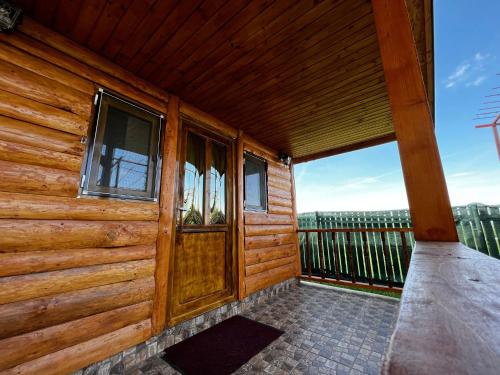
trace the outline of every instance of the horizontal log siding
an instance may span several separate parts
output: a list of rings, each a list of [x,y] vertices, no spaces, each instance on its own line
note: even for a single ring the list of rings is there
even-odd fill
[[[159,208],[156,203],[77,197],[85,146],[81,141],[93,120],[93,97],[100,84],[165,114],[167,95],[159,94],[156,88],[135,86],[112,76],[112,71],[101,72],[88,54],[76,55],[74,46],[64,51],[52,40],[44,41],[19,32],[0,36],[0,332],[0,373],[68,373],[146,340],[151,336],[151,318],[155,286],[154,275]]]
[[[272,152],[245,136],[244,149],[266,159],[268,164],[268,212],[244,212],[244,247],[245,291],[247,295],[292,277],[295,275],[295,267],[297,256],[296,234],[294,230],[291,186],[291,173],[289,168],[284,166],[276,159],[277,152]]]

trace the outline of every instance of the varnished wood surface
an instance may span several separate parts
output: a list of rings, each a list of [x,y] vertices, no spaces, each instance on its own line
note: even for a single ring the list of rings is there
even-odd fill
[[[104,359],[116,353],[145,341],[151,336],[151,323],[149,318],[140,322],[75,345],[66,348],[11,368],[4,371],[2,375],[38,374],[53,375],[57,375],[70,373],[74,370]]]
[[[210,114],[277,149],[282,149],[296,157],[304,157],[367,141],[393,132],[388,99],[385,86],[370,2],[366,0],[311,1],[204,1],[174,2],[124,1],[105,4],[63,2],[54,7],[40,6],[41,0],[20,0],[20,4],[33,19],[71,39],[73,43],[47,33],[28,18],[21,28],[24,33],[51,46],[58,45],[63,52],[80,59],[88,59],[88,52],[75,52],[74,47],[79,44],[112,61],[114,65],[101,58],[89,59],[91,65],[109,74],[114,70],[137,91],[142,90],[157,98],[162,94],[146,86],[146,81],[172,93]],[[411,2],[413,18],[420,56],[430,75],[432,64],[432,32],[427,25],[433,10],[423,12],[418,2]],[[141,79],[131,76],[129,72],[137,74]],[[52,8],[52,13],[39,11]]]
[[[277,161],[277,152],[284,150],[296,156],[308,156],[393,132],[370,3],[366,0],[312,1],[230,1],[160,2],[127,1],[121,2],[43,2],[20,0],[29,15],[72,39],[67,39],[26,18],[19,32],[0,36],[0,64],[1,77],[0,103],[0,255],[7,266],[0,281],[0,342],[15,342],[15,337],[38,337],[35,332],[57,332],[56,326],[75,327],[98,316],[139,304],[154,306],[155,315],[147,308],[136,318],[142,321],[119,328],[120,323],[112,318],[112,332],[97,331],[100,337],[90,338],[84,328],[70,340],[49,340],[38,347],[36,339],[24,342],[29,363],[9,362],[7,373],[68,373],[145,340],[163,327],[162,301],[166,292],[161,273],[168,268],[164,252],[154,251],[155,244],[168,244],[168,196],[159,210],[158,204],[103,203],[99,200],[77,199],[85,141],[93,116],[92,97],[98,87],[105,87],[165,115],[165,108],[171,97],[163,89],[181,95],[180,105],[182,112],[233,139],[239,127],[262,141],[245,136],[246,148],[269,162],[269,211],[263,215],[238,213],[243,241],[240,245],[243,296],[292,277],[296,273],[296,240],[290,171]],[[234,294],[220,294],[202,308],[207,310],[234,299]],[[175,156],[175,148],[165,144],[164,156]],[[163,159],[171,173],[172,157]]]
[[[245,250],[245,221],[246,219],[244,211],[244,135],[243,131],[239,130],[238,134],[236,150],[236,195],[237,199],[236,210],[236,229],[237,251],[238,277],[238,296],[239,300],[243,300],[246,296],[245,285],[245,263],[246,259]],[[256,223],[259,222],[260,215],[256,215],[254,218]]]
[[[44,167],[33,165],[0,160],[0,191],[16,193],[39,194],[55,196],[63,196],[74,197],[77,195],[80,178],[78,173],[70,171]]]
[[[300,243],[298,235],[298,221],[296,193],[295,182],[294,164],[293,161],[290,167],[291,193],[292,209],[292,221],[294,228],[294,230],[297,234],[295,243],[296,249],[295,259],[296,269],[296,276],[299,277],[302,272],[301,260],[300,249]]]
[[[119,282],[152,276],[154,271],[154,259],[143,260],[124,262],[111,264],[90,266],[73,269],[37,273],[26,275],[4,277],[0,279],[0,304],[4,304],[62,293],[69,291],[82,289]]]
[[[207,233],[195,233],[182,235],[182,242],[179,247],[175,265],[175,273],[174,295],[178,295],[178,300],[173,303],[181,305],[222,291],[227,288],[226,283],[226,236],[225,232],[209,232]]]
[[[126,246],[115,248],[99,248],[52,250],[15,253],[0,253],[0,277],[26,274],[74,268],[93,265],[116,263],[132,260],[139,260],[152,258],[155,256],[156,246],[153,244],[150,245]]]
[[[134,245],[147,245],[155,242],[157,235],[157,222],[137,221],[87,221],[65,220],[26,220],[0,219],[0,226],[0,253],[47,250],[100,247],[114,247]],[[24,237],[29,234],[28,238]]]
[[[118,71],[108,62],[94,60],[91,53],[54,34],[44,34],[34,26],[32,37],[19,32],[0,36],[1,105],[0,111],[0,368],[8,373],[69,373],[147,339],[151,334],[151,323],[155,289],[156,247],[160,209],[158,203],[77,197],[79,192],[81,167],[94,109],[93,96],[99,86],[113,90],[143,106],[150,107],[165,115],[168,97],[162,90],[127,73]]]
[[[163,160],[159,203],[160,209],[158,228],[157,250],[155,274],[156,287],[155,292],[154,307],[152,317],[152,329],[154,334],[160,333],[166,325],[168,293],[168,275],[170,267],[171,253],[171,249],[174,245],[175,231],[176,203],[175,194],[176,190],[177,162],[177,143],[179,131],[179,101],[177,97],[171,96],[168,103],[167,121],[164,126],[163,141]]]
[[[235,237],[233,208],[235,203],[234,190],[234,150],[232,130],[197,110],[191,110],[186,113],[186,107],[181,104],[180,111],[183,115],[178,143],[178,194],[177,201],[180,206],[184,198],[184,165],[186,161],[188,133],[192,133],[204,139],[205,145],[204,173],[206,177],[204,185],[204,225],[191,225],[182,223],[181,218],[177,216],[175,245],[171,249],[170,285],[168,297],[168,325],[174,325],[235,299],[237,295],[237,241]],[[212,142],[224,143],[226,149],[225,194],[225,224],[208,225],[210,206],[209,202],[210,172],[212,159],[211,150]]]
[[[373,5],[375,20],[394,124],[413,226],[416,240],[429,241],[458,241],[458,237],[449,198],[434,130],[433,121],[426,95],[426,91],[418,59],[405,0],[373,0]]]
[[[0,116],[0,138],[4,141],[40,148],[73,155],[81,156],[85,145],[81,143],[81,137],[64,132],[51,129],[26,122],[13,119],[9,117]]]
[[[50,353],[108,333],[139,322],[149,317],[151,313],[152,304],[150,301],[141,303],[94,315],[74,321],[2,340],[0,342],[0,371],[40,357]]]
[[[154,221],[158,220],[159,213],[159,209],[157,204],[149,202],[127,201],[121,200],[99,199],[84,199],[65,197],[60,197],[31,194],[24,194],[0,192],[0,218],[29,219],[91,220],[109,220],[114,221],[119,220]]]
[[[400,312],[385,361],[382,374],[498,374],[500,363],[500,318],[498,287],[500,283],[500,261],[458,243],[448,242],[429,242],[417,241],[416,246],[412,253],[411,264],[400,303]]]
[[[267,163],[268,192],[268,212],[261,212],[243,211],[244,230],[242,232],[244,245],[240,253],[243,257],[241,267],[244,272],[243,278],[245,294],[250,294],[281,281],[291,278],[296,274],[298,251],[298,237],[295,224],[292,198],[294,194],[290,167],[285,166],[278,160],[277,151],[269,148],[247,135],[243,135],[243,139],[240,152],[246,151],[265,159]],[[243,175],[243,166],[241,162],[239,174]],[[239,188],[243,195],[243,180]]]
[[[111,284],[78,290],[6,304],[0,305],[0,339],[3,339],[82,318],[88,316],[153,299],[155,285],[153,276],[124,282],[116,282]]]

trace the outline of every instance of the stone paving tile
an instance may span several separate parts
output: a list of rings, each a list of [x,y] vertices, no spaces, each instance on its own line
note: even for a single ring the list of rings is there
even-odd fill
[[[303,285],[283,293],[264,303],[258,305],[247,311],[242,315],[286,331],[283,335],[234,373],[238,375],[247,374],[380,374],[384,354],[387,349],[397,315],[398,302],[390,300],[345,292],[341,290],[328,289]],[[125,375],[169,375],[178,373],[158,357],[153,357]]]

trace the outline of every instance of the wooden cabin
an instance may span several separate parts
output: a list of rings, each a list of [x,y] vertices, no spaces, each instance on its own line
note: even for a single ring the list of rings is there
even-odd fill
[[[17,0],[14,4],[23,11],[23,20],[0,33],[0,368],[1,374],[60,374],[72,372],[164,335],[176,326],[222,306],[237,308],[257,295],[291,283],[300,275],[293,164],[396,140],[399,147],[416,239],[422,247],[428,241],[447,241],[451,252],[457,238],[433,128],[433,42],[431,0],[249,1],[63,1]],[[407,359],[394,342],[385,371],[403,374]],[[420,284],[415,275],[402,301],[412,307],[413,288],[433,288],[434,283]],[[401,325],[403,340],[413,337],[415,327]],[[402,323],[410,310],[416,320],[421,316],[409,307],[400,311]],[[14,14],[6,1],[0,1],[0,8]],[[444,316],[434,310],[431,320],[438,321]],[[484,361],[496,359],[483,353]]]

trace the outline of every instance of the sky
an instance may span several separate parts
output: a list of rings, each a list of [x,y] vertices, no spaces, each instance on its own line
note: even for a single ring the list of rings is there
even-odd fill
[[[500,97],[484,98],[494,93],[500,94],[500,89],[492,90],[500,85],[500,41],[500,0],[434,0],[436,135],[452,205],[463,205],[476,202],[487,204],[500,204],[500,166],[491,129],[475,129],[474,125],[490,122],[494,119],[474,120],[476,114],[492,110],[478,110],[500,104],[482,104],[491,100],[500,100]],[[408,208],[400,160],[396,142],[386,144],[301,164],[295,166],[297,205],[298,212],[327,211],[383,210]]]

